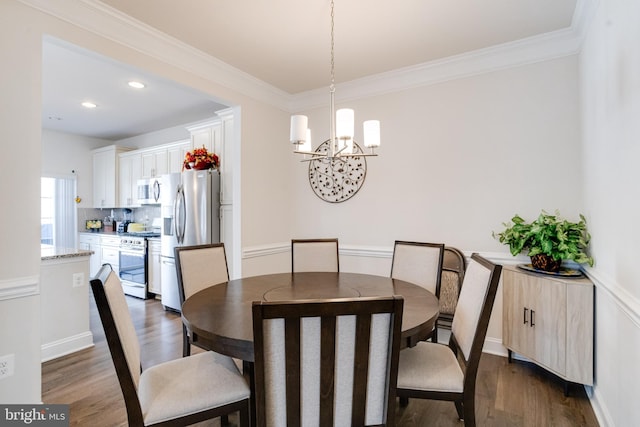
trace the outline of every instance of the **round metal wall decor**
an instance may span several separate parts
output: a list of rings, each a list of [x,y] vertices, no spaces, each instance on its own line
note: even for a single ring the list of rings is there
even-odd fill
[[[346,201],[355,195],[364,183],[366,173],[367,165],[365,156],[346,156],[333,158],[325,157],[309,161],[309,180],[311,187],[316,195],[320,198],[331,203],[338,203]],[[314,152],[324,154],[330,153],[330,140],[325,140]],[[361,148],[354,140],[353,154],[359,154],[363,153]]]

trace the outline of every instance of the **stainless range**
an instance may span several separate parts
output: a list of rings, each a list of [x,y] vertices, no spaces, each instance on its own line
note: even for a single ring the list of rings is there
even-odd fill
[[[147,259],[148,261],[147,241],[145,237],[128,235],[121,236],[119,252],[119,274],[125,294],[143,299],[147,299],[151,297],[148,291],[148,284]]]

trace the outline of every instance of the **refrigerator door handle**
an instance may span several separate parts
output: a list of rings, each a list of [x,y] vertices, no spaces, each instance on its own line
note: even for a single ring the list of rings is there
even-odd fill
[[[176,198],[174,203],[175,233],[177,240],[178,244],[184,244],[185,229],[186,223],[185,198],[183,186],[179,186],[177,191]]]

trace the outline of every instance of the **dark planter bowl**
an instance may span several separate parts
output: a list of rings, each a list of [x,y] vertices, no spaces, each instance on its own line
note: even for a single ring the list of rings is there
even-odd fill
[[[550,272],[557,272],[560,270],[562,262],[554,259],[550,256],[543,254],[538,254],[530,257],[532,266],[536,269],[545,271]]]

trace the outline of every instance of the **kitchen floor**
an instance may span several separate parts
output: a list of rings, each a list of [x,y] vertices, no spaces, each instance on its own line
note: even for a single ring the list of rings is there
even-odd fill
[[[523,362],[508,363],[505,357],[483,354],[478,375],[476,390],[476,417],[478,426],[587,426],[599,426],[583,387],[573,386],[569,397],[564,396],[562,382],[537,366]],[[91,329],[94,335],[94,347],[57,359],[42,364],[42,399],[45,404],[70,404],[70,426],[93,426],[98,427],[127,426],[126,413],[122,395],[93,299],[91,294]],[[182,357],[182,329],[180,315],[165,311],[158,300],[140,300],[128,296],[129,307],[141,344],[143,369],[161,362]],[[412,399],[407,407],[396,406],[396,426],[416,426],[459,427],[463,424],[458,419],[453,403]],[[197,424],[201,426],[220,426],[218,419]],[[236,415],[230,417],[230,425],[237,425]],[[441,340],[447,336],[444,330],[440,336]],[[194,352],[201,351],[195,347]]]

